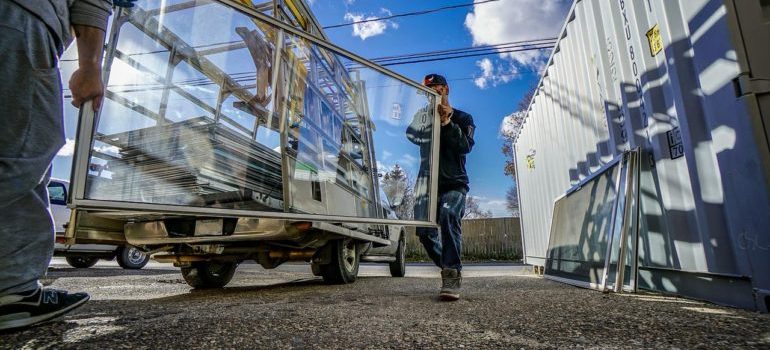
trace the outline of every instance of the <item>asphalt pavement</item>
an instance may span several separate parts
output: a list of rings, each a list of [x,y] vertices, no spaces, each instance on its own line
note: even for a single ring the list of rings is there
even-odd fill
[[[564,285],[532,275],[529,267],[517,264],[482,264],[465,266],[463,299],[453,303],[440,302],[436,297],[439,286],[438,269],[427,264],[411,264],[405,278],[389,278],[387,266],[363,264],[357,282],[346,285],[327,285],[312,275],[307,264],[286,264],[274,270],[266,270],[255,264],[242,264],[228,287],[218,290],[192,290],[183,280],[176,267],[152,262],[140,271],[121,270],[115,262],[101,262],[91,269],[74,269],[58,258],[52,262],[45,283],[57,288],[89,292],[93,299],[83,307],[59,320],[22,331],[0,334],[1,349],[392,349],[641,348],[749,348],[770,349],[770,316],[686,299],[649,294],[605,294]]]

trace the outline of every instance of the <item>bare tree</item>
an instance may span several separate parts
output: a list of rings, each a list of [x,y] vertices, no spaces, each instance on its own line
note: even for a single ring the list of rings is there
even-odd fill
[[[514,216],[520,216],[520,211],[516,180],[516,165],[514,159],[514,141],[517,138],[526,117],[529,106],[536,93],[536,87],[534,84],[524,95],[517,104],[517,110],[513,113],[505,118],[502,135],[504,140],[501,151],[506,157],[505,165],[503,170],[505,175],[510,176],[514,181],[514,185],[507,190],[506,195],[506,206],[509,212]]]
[[[489,210],[485,211],[481,209],[477,198],[473,196],[466,196],[465,210],[464,214],[463,219],[469,219],[490,218],[494,214]]]
[[[518,195],[517,189],[515,185],[507,189],[506,196],[506,207],[511,214],[515,217],[520,216],[520,211]]]
[[[514,150],[513,143],[519,133],[527,114],[527,110],[536,92],[536,86],[534,85],[530,87],[530,88],[519,101],[517,105],[517,110],[508,116],[504,118],[504,123],[502,135],[504,140],[501,152],[507,157],[504,167],[504,174],[515,179],[515,175]]]
[[[400,219],[412,219],[414,216],[413,210],[415,202],[414,189],[414,185],[413,181],[406,170],[396,164],[393,168],[386,172],[383,176],[380,183],[388,203]]]

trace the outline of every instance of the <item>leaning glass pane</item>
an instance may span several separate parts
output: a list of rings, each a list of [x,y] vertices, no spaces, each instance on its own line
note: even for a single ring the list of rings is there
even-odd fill
[[[85,199],[167,205],[194,207],[284,212],[385,220],[386,206],[404,220],[429,221],[429,192],[435,97],[432,93],[350,59],[332,49],[282,29],[269,22],[251,17],[216,1],[174,2],[165,7],[149,0],[121,12],[115,52],[106,59],[110,71],[105,102],[97,121],[86,183]]]

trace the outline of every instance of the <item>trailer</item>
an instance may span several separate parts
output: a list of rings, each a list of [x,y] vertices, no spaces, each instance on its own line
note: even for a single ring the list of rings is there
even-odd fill
[[[404,226],[435,226],[436,156],[439,147],[435,92],[330,43],[305,3],[297,0],[278,0],[259,3],[246,0],[146,1],[115,12],[108,35],[104,63],[105,101],[97,114],[88,105],[80,109],[68,202],[72,212],[62,243],[130,244],[152,254],[153,259],[178,265],[186,282],[197,289],[226,286],[239,263],[253,259],[266,268],[274,268],[287,261],[310,261],[313,273],[332,283],[353,283],[361,260],[388,263],[394,276],[404,276]],[[384,174],[395,167],[410,175],[395,182]],[[412,136],[416,130],[422,136],[417,142]]]

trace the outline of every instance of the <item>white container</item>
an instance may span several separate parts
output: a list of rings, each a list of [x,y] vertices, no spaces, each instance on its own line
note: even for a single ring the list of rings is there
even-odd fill
[[[680,294],[746,308],[767,310],[770,287],[770,207],[767,115],[769,108],[770,53],[765,46],[770,38],[770,6],[767,1],[651,0],[577,0],[573,6],[540,83],[519,136],[514,142],[519,189],[525,262],[544,266],[548,243],[554,200],[622,151],[637,147],[642,149],[641,203],[643,214],[639,245],[640,264],[639,283],[644,288]]]

